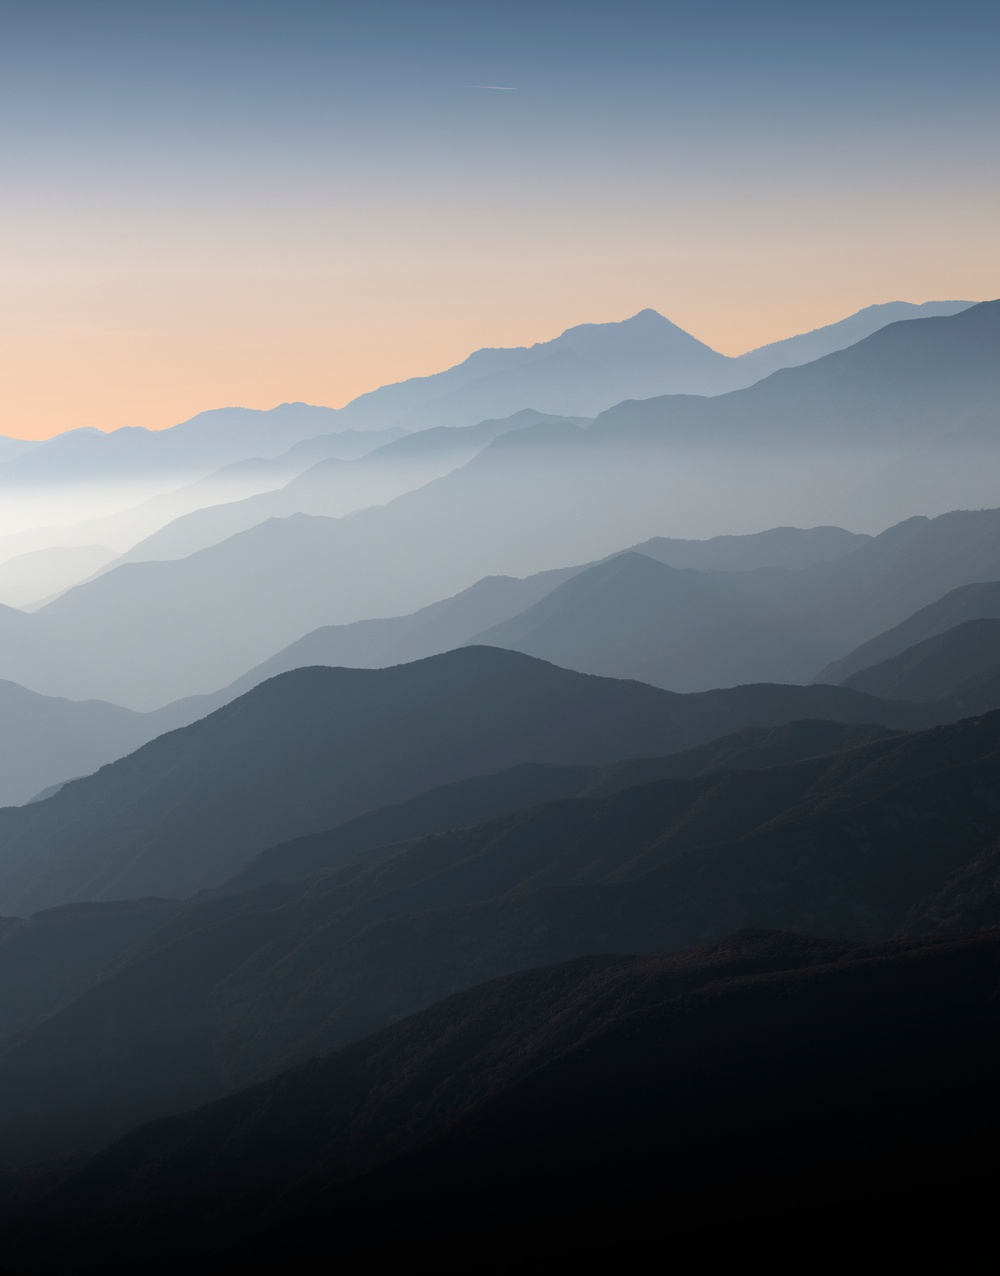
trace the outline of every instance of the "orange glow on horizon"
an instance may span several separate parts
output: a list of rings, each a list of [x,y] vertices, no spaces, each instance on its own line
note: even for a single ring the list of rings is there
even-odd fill
[[[42,439],[72,428],[168,427],[207,409],[233,405],[266,408],[291,400],[338,407],[379,385],[444,370],[483,346],[514,346],[549,340],[576,323],[616,321],[650,306],[710,346],[729,356],[836,321],[868,305],[891,300],[982,299],[1000,292],[1000,278],[984,278],[983,263],[993,246],[967,241],[931,262],[897,243],[891,255],[856,253],[849,244],[821,257],[792,249],[763,259],[713,251],[642,260],[501,261],[398,271],[328,272],[311,280],[299,274],[274,279],[230,277],[212,281],[112,279],[96,289],[86,277],[38,288],[23,284],[8,304],[0,335],[6,367],[0,407],[0,435]]]

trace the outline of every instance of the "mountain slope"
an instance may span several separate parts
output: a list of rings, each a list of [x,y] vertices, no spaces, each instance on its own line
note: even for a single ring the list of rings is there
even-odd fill
[[[19,689],[22,710],[0,718],[0,756],[8,759],[0,779],[0,805],[24,803],[54,784],[88,773],[162,734],[204,717],[267,679],[293,669],[316,664],[373,668],[409,662],[458,647],[485,628],[521,612],[579,569],[568,568],[522,579],[495,576],[478,582],[467,590],[408,616],[357,622],[353,625],[324,627],[305,636],[215,693],[183,699],[142,715],[120,709],[111,715],[119,729],[98,730],[89,717],[86,730],[71,725],[74,716],[82,721],[87,710]],[[867,539],[836,529],[776,529],[749,537],[718,538],[708,542],[663,541],[650,548],[666,559],[691,560],[723,568],[779,561],[809,561],[842,552]],[[56,730],[49,721],[56,703],[66,712]]]
[[[572,576],[523,613],[475,636],[471,641],[521,651],[572,669],[605,676],[633,678],[684,693],[754,681],[805,681],[825,644],[773,606],[749,597],[728,581],[696,571],[668,567],[642,554],[626,553]]]
[[[872,537],[836,527],[825,526],[808,528],[778,527],[759,532],[740,535],[720,535],[701,540],[656,537],[631,547],[634,551],[676,568],[728,572],[756,570],[765,567],[798,569],[845,556],[870,541]]]
[[[891,323],[920,318],[948,316],[969,308],[973,303],[966,301],[914,303],[893,302],[869,306],[842,320],[806,333],[760,347],[739,356],[737,362],[741,371],[752,375],[754,382],[782,368],[800,366],[857,343]]]
[[[886,650],[880,638],[849,658],[855,669],[845,668],[838,678],[904,649],[928,634],[919,628],[938,619],[943,630],[966,618],[962,611],[977,594],[960,597],[956,591],[955,607],[941,596],[959,586],[995,581],[1000,574],[1000,510],[957,510],[933,519],[914,517],[883,532],[843,559],[822,563],[798,572],[767,571],[740,573],[732,582],[791,614],[848,650],[896,625],[897,651]],[[990,585],[984,585],[981,607],[989,608]],[[842,667],[838,662],[823,669],[824,680]],[[909,622],[915,611],[926,608],[926,615]]]
[[[368,506],[381,505],[403,493],[420,487],[462,465],[495,438],[508,431],[563,420],[526,409],[504,420],[490,420],[462,428],[440,427],[430,428],[395,439],[354,460],[326,458],[294,475],[286,484],[270,491],[195,510],[170,523],[132,547],[118,562],[134,562],[181,558],[267,520],[302,513],[336,518]]]
[[[991,302],[950,317],[894,324],[837,356],[771,377],[761,409],[778,430],[788,424],[799,452],[757,446],[745,452],[700,424],[691,447],[679,448],[657,423],[641,444],[625,429],[549,424],[503,434],[461,469],[380,507],[338,521],[300,515],[268,522],[176,563],[126,564],[36,612],[30,642],[0,631],[1,675],[45,693],[97,696],[146,709],[187,694],[214,690],[317,626],[409,612],[493,574],[524,575],[598,557],[700,520],[716,532],[775,522],[794,506],[827,520],[830,503],[865,504],[865,526],[887,503],[943,500],[952,487],[942,462],[930,462],[905,431],[926,427],[973,483],[995,496],[994,466],[978,445],[995,436],[996,403],[1000,400],[1000,305]],[[810,568],[785,583],[814,591],[802,606],[816,610],[816,630],[831,640],[817,667],[873,636],[957,585],[1000,577],[999,547],[975,527],[996,518],[981,512],[936,522],[928,532],[933,571],[924,572],[916,558],[895,570],[885,557],[877,588],[864,577]],[[884,423],[893,458],[888,482],[853,447],[836,446],[835,415],[875,430],[869,409]],[[751,433],[757,387],[725,399]],[[924,468],[914,501],[898,473],[917,463]],[[939,376],[941,392],[923,391],[922,378]],[[956,430],[980,441],[967,449],[957,446]],[[888,539],[855,552],[882,555]],[[893,433],[896,419],[909,422],[903,434]],[[954,486],[967,490],[962,470]],[[778,594],[766,599],[785,610]]]
[[[107,762],[131,752],[149,738],[145,716],[99,700],[78,702],[39,695],[9,682],[0,682],[0,807],[27,803],[45,787],[94,770]]]
[[[556,799],[576,796],[607,797],[633,786],[665,778],[688,778],[731,767],[759,769],[868,743],[892,734],[883,728],[804,721],[777,728],[748,730],[665,758],[638,759],[599,767],[525,763],[503,772],[441,786],[402,803],[384,807],[332,829],[267,849],[218,891],[256,907],[258,901],[273,908],[302,894],[300,887],[270,891],[264,896],[247,888],[300,879],[318,871],[339,868],[371,852],[387,853],[391,844],[488,821]],[[10,918],[0,920],[0,1039],[8,1039],[50,1014],[81,991],[102,970],[182,912],[200,923],[185,922],[185,934],[217,916],[206,894],[189,903],[159,899],[64,905],[37,913],[29,920]]]
[[[416,430],[428,425],[465,425],[488,416],[504,415],[527,406],[549,412],[591,416],[625,399],[641,399],[664,394],[717,394],[748,385],[779,368],[798,364],[849,345],[894,319],[953,313],[970,305],[966,302],[932,302],[918,307],[899,302],[870,308],[840,322],[757,350],[735,359],[718,354],[651,309],[644,310],[621,323],[587,324],[571,328],[555,339],[526,348],[479,350],[457,366],[429,377],[413,379],[360,396],[342,411],[351,424],[394,423]]]
[[[825,667],[816,677],[816,681],[842,683],[855,673],[895,657],[915,645],[971,620],[987,618],[1000,620],[1000,581],[987,581],[958,587],[920,609],[890,629],[863,643],[849,654]]]
[[[887,739],[777,767],[657,781],[603,796],[559,801],[358,857],[316,877],[195,898],[164,917],[162,926],[81,988],[7,1044],[0,1062],[0,1132],[9,1157],[27,1159],[98,1144],[153,1116],[199,1102],[350,1041],[485,978],[599,951],[657,952],[724,935],[735,926],[810,927],[814,933],[855,940],[995,926],[1000,916],[996,863],[1000,847],[1000,713],[946,727]],[[51,943],[44,913],[14,937]],[[113,911],[100,921],[103,935],[137,924],[131,911],[118,923]],[[64,970],[57,934],[51,964]]]
[[[971,620],[917,644],[894,657],[851,675],[843,684],[870,694],[913,701],[931,701],[944,698],[969,703],[981,684],[1000,678],[1000,619]]]
[[[37,487],[26,492],[25,529],[0,536],[0,562],[25,554],[54,549],[71,550],[99,543],[113,547],[119,555],[166,524],[196,510],[224,502],[231,502],[279,487],[319,460],[333,457],[349,461],[405,433],[397,429],[378,431],[347,431],[303,439],[273,458],[255,457],[228,463],[177,487],[171,477],[169,489],[147,497],[136,494],[123,505],[115,494],[104,492],[97,479],[86,478],[81,488],[85,497],[92,488],[92,508],[75,514],[77,521],[67,522],[68,512],[56,488],[57,505],[47,514],[44,502],[39,502]]]
[[[44,802],[0,811],[0,907],[6,912],[28,912],[73,900],[185,894],[223,881],[262,849],[444,783],[526,761],[593,763],[673,752],[750,725],[770,725],[806,717],[897,726],[921,725],[947,717],[947,708],[874,700],[844,688],[759,686],[681,698],[645,685],[572,673],[513,652],[480,646],[382,670],[306,668],[273,678],[199,722],[156,739],[128,757],[66,787]]]
[[[871,1192],[885,1210],[890,1183],[907,1187],[957,1225],[964,1183],[942,1192],[935,1157],[953,1161],[957,1149],[988,1145],[1000,1123],[991,1080],[1000,1053],[995,936],[877,945],[844,944],[752,930],[674,957],[593,957],[508,977],[460,994],[361,1042],[213,1105],[143,1127],[110,1148],[7,1224],[3,1257],[38,1271],[74,1270],[226,1270],[225,1242],[248,1242],[235,1264],[262,1259],[280,1266],[372,1249],[372,1234],[389,1235],[413,1257],[428,1241],[439,1256],[453,1245],[457,1217],[471,1241],[495,1246],[514,1220],[559,1236],[576,1215],[586,1237],[620,1253],[625,1217],[652,1235],[761,1212],[774,1174],[789,1176],[785,1205],[845,1221],[853,1194]]]
[[[309,664],[344,665],[355,667],[377,667],[424,658],[468,643],[477,633],[520,614],[584,567],[554,569],[521,579],[499,576],[487,577],[453,597],[431,605],[408,616],[359,621],[347,626],[322,626],[245,674],[223,692],[229,699],[271,676]],[[657,538],[640,546],[636,550],[669,566],[728,572],[778,565],[800,567],[844,555],[871,539],[837,528],[778,528],[744,536],[717,537],[704,541]],[[223,703],[216,695],[205,698],[205,713]]]
[[[661,441],[746,442],[789,445],[801,443],[803,429],[809,430],[815,443],[899,444],[936,443],[947,446],[994,441],[1000,376],[997,356],[1000,345],[1000,300],[977,304],[957,314],[892,323],[855,344],[798,367],[781,369],[748,388],[710,399],[678,395],[621,404],[600,414],[592,427],[595,437],[654,438]]]
[[[429,425],[463,426],[488,417],[504,416],[527,407],[550,413],[591,416],[623,398],[670,392],[710,393],[721,384],[728,386],[730,361],[652,310],[644,310],[619,323],[585,324],[567,330],[555,339],[529,347],[478,350],[460,364],[439,373],[386,386],[355,399],[342,410],[346,424],[394,424],[417,430]]]
[[[721,770],[759,770],[847,749],[893,735],[889,729],[872,725],[850,725],[829,721],[797,721],[777,727],[747,729],[665,757],[628,760],[601,767],[522,764],[500,773],[482,776],[433,789],[405,802],[384,807],[329,830],[266,849],[220,889],[232,892],[267,883],[297,880],[319,871],[338,868],[366,854],[432,834],[482,823],[547,802],[572,797],[601,798],[663,779],[690,779]]]

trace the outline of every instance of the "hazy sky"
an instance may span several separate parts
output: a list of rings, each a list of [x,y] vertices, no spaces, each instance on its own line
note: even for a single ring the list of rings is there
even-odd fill
[[[380,383],[447,367],[479,346],[531,344],[578,322],[619,319],[650,305],[716,348],[730,354],[837,319],[873,301],[1000,296],[1000,94],[997,71],[1000,5],[989,2],[795,4],[562,0],[416,0],[59,2],[0,0],[0,375],[0,433],[39,437],[76,426],[169,425],[206,408],[235,403],[261,407],[295,399],[337,405]]]

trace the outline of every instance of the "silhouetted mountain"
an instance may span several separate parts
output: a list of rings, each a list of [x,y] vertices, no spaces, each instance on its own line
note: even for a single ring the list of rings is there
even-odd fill
[[[207,411],[169,429],[151,430],[140,427],[126,427],[106,433],[95,429],[72,430],[39,443],[0,465],[0,487],[26,483],[51,484],[67,478],[75,483],[86,477],[101,483],[123,477],[154,472],[162,476],[206,474],[220,466],[252,457],[278,456],[299,441],[334,432],[346,426],[332,409],[300,403],[287,403],[266,411],[234,407]]]
[[[4,436],[0,436],[0,464],[28,452],[39,445],[39,440],[21,439]]]
[[[7,606],[23,608],[37,604],[93,575],[116,557],[115,551],[101,545],[81,545],[73,547],[58,547],[21,554],[0,563],[0,602]]]
[[[913,701],[929,701],[945,699],[970,703],[983,683],[990,684],[1000,677],[1000,619],[971,620],[917,644],[896,656],[850,676],[842,684],[876,695]]]
[[[593,763],[674,752],[751,725],[774,725],[807,717],[908,728],[947,718],[948,708],[876,700],[845,688],[760,685],[682,697],[638,683],[589,677],[495,648],[480,646],[382,670],[306,668],[273,678],[198,722],[160,737],[127,757],[65,787],[46,801],[0,811],[0,909],[25,913],[74,900],[185,894],[223,881],[264,848],[417,794],[431,787],[526,761]]]
[[[254,668],[217,695],[203,698],[208,704],[222,695],[226,701],[277,674],[309,665],[345,666],[359,668],[380,668],[426,658],[460,647],[487,625],[520,613],[581,569],[566,567],[521,579],[504,576],[487,577],[453,597],[434,603],[407,616],[359,621],[345,626],[325,626],[313,631]]]
[[[1000,361],[995,356],[998,303],[973,307],[953,317],[895,324],[845,352],[833,373],[815,371],[819,363],[776,375],[768,394],[784,394],[782,376],[807,378],[805,387],[790,383],[787,420],[794,420],[801,472],[791,477],[767,447],[714,446],[699,425],[698,447],[680,448],[655,427],[642,447],[607,420],[586,430],[553,423],[503,434],[460,469],[386,505],[338,521],[300,515],[270,521],[175,563],[126,565],[39,610],[37,627],[26,646],[2,632],[3,676],[45,693],[92,695],[147,709],[184,695],[213,691],[318,625],[403,614],[457,592],[488,573],[522,575],[597,558],[665,531],[665,519],[749,519],[782,512],[790,500],[805,508],[839,497],[838,464],[853,474],[848,484],[871,483],[874,508],[894,486],[882,484],[850,449],[834,448],[836,432],[802,414],[804,404],[817,402],[861,420],[858,396],[870,380],[897,397],[900,414],[914,422],[915,405],[944,432],[954,422],[990,424]],[[793,601],[803,621],[811,608],[829,645],[817,666],[881,631],[958,584],[1000,577],[1000,558],[993,543],[979,543],[974,523],[997,518],[982,512],[933,523],[923,546],[938,561],[925,579],[915,560],[891,563],[892,545],[917,531],[903,526],[859,551],[858,568],[884,554],[881,570],[896,575],[892,585],[883,577],[867,602],[857,596],[869,587],[848,569],[781,577],[791,591],[812,590],[815,597]],[[912,365],[928,373],[941,367],[948,401],[920,392],[920,377],[900,389],[901,367]],[[991,486],[994,466],[956,444],[949,455],[969,458],[977,482]],[[918,453],[899,436],[888,437],[903,464]],[[884,398],[872,391],[880,420],[892,421]],[[845,388],[839,399],[825,392],[831,377]],[[767,600],[785,609],[779,580]]]
[[[394,424],[413,430],[433,425],[464,426],[489,417],[502,417],[527,407],[550,413],[591,416],[624,398],[644,398],[656,393],[712,393],[731,384],[731,360],[708,347],[653,310],[644,310],[619,323],[585,324],[570,328],[553,340],[528,347],[478,350],[454,368],[380,388],[351,401],[341,412],[347,425]]]
[[[486,578],[462,593],[408,616],[317,629],[214,694],[187,698],[143,714],[122,710],[104,714],[102,728],[83,727],[86,711],[70,702],[43,697],[19,688],[20,713],[0,717],[0,752],[5,751],[10,762],[0,780],[0,805],[23,803],[122,756],[159,735],[198,720],[275,675],[309,665],[381,667],[420,659],[458,647],[483,629],[522,612],[579,569],[569,568],[519,580],[507,577]],[[667,559],[692,560],[723,568],[738,564],[756,566],[769,561],[809,561],[868,540],[837,529],[778,529],[748,537],[718,538],[708,542],[660,541],[647,547]]]
[[[189,421],[162,431],[129,426],[107,433],[91,428],[73,430],[40,443],[31,450],[0,463],[0,534],[32,533],[18,548],[20,552],[63,545],[109,542],[108,528],[86,528],[82,539],[56,540],[36,532],[54,525],[68,526],[81,521],[99,522],[231,464],[255,458],[275,458],[298,442],[339,428],[335,411],[303,404],[285,404],[266,412],[232,407],[203,413]],[[232,483],[227,500],[255,489]],[[168,518],[183,512],[184,504],[168,505]]]
[[[892,323],[855,344],[798,367],[785,368],[744,389],[710,399],[679,395],[621,403],[598,416],[591,430],[595,438],[610,437],[707,444],[801,445],[806,431],[814,446],[937,443],[953,448],[965,444],[994,441],[995,405],[1000,388],[1000,300],[971,306],[957,314]]]
[[[748,730],[665,758],[638,759],[599,767],[531,763],[433,789],[405,802],[379,809],[330,830],[265,850],[219,890],[230,895],[264,883],[297,880],[318,871],[342,866],[380,848],[389,854],[392,844],[479,823],[560,798],[576,796],[603,797],[658,779],[691,777],[727,767],[760,768],[835,751],[888,736],[887,729],[817,721],[793,723],[777,728]],[[30,920],[0,918],[0,1040],[12,1037],[50,1013],[86,986],[99,972],[184,909],[194,909],[192,916],[201,917],[204,894],[193,906],[163,899],[65,905],[35,914]],[[272,906],[280,902],[278,893],[267,896]],[[254,907],[259,896],[248,895]]]
[[[507,484],[494,474],[495,524],[468,487],[457,505],[440,489],[466,472],[460,471],[385,506],[338,521],[299,516],[269,522],[181,561],[126,565],[73,590],[31,615],[0,610],[0,670],[11,680],[48,694],[97,697],[145,709],[198,691],[216,692],[337,612],[364,608],[369,615],[394,611],[386,602],[429,591],[430,583],[463,575],[462,564],[500,553],[503,545],[525,544],[532,527],[511,520]],[[957,585],[1000,577],[1000,511],[986,510],[907,520],[840,558],[797,570],[775,568],[735,573],[729,580],[739,591],[787,615],[786,634],[814,634],[822,646],[814,650],[813,668],[889,627]],[[798,665],[777,670],[770,662],[743,677],[803,677]],[[448,634],[448,644],[467,641],[480,629]],[[492,525],[485,544],[477,542],[481,515]],[[356,659],[336,652],[341,640],[333,635],[333,659]],[[418,654],[404,644],[395,659]],[[354,647],[361,632],[341,635]]]
[[[345,626],[326,626],[311,633],[248,672],[220,694],[203,698],[206,713],[237,694],[278,673],[310,664],[378,667],[420,659],[466,644],[477,634],[521,613],[584,567],[556,569],[522,579],[499,576],[487,577],[453,597],[430,605],[409,616],[360,621]],[[716,537],[704,542],[659,538],[635,548],[642,553],[672,567],[697,566],[705,570],[724,571],[749,570],[766,566],[805,566],[847,553],[871,539],[836,528],[779,528],[745,536]]]
[[[869,1194],[884,1212],[894,1189],[917,1191],[926,1208],[946,1209],[952,1235],[974,1170],[950,1183],[941,1166],[990,1145],[1000,1125],[994,1082],[1000,1046],[996,935],[875,945],[838,943],[756,930],[671,957],[595,956],[494,981],[452,997],[378,1034],[210,1106],[144,1126],[111,1147],[7,1222],[4,1260],[36,1271],[243,1270],[250,1259],[279,1267],[354,1253],[393,1241],[410,1253],[462,1251],[461,1234],[512,1257],[525,1241],[547,1234],[565,1250],[567,1215],[594,1242],[620,1253],[625,1218],[650,1236],[758,1215],[777,1187],[791,1212],[823,1215],[836,1231]]]
[[[746,453],[703,421],[683,448],[648,405],[656,427],[636,433],[608,415],[587,430],[555,422],[502,434],[462,468],[386,504],[337,520],[299,515],[267,522],[175,563],[125,564],[36,612],[37,628],[19,637],[0,626],[1,675],[40,692],[104,698],[146,709],[183,695],[211,692],[317,626],[411,612],[491,574],[525,575],[599,557],[669,530],[668,518],[682,524],[724,518],[752,526],[796,506],[826,517],[827,504],[868,483],[869,512],[902,498],[894,479],[886,484],[859,453],[838,443],[831,412],[864,425],[869,408],[885,425],[894,471],[924,454],[891,426],[896,417],[954,444],[947,453],[960,468],[968,462],[976,483],[990,487],[995,467],[977,447],[959,447],[953,428],[984,443],[996,396],[998,303],[988,303],[951,317],[894,324],[837,356],[769,377],[765,420],[791,431],[780,448],[798,450],[792,469],[756,437],[753,413],[738,406],[764,386],[703,403],[735,414],[755,441]],[[793,605],[829,643],[817,666],[866,640],[957,585],[1000,576],[1000,559],[991,544],[978,542],[973,522],[997,517],[983,513],[955,518],[951,548],[944,526],[934,525],[926,549],[941,560],[925,579],[918,566],[901,558],[896,583],[871,589],[871,605],[856,597],[865,581],[815,568],[782,578],[790,588],[816,594]],[[914,530],[898,529],[864,549],[871,561]],[[950,489],[945,464],[934,462],[936,502]],[[924,458],[919,500],[926,498],[929,461]],[[785,609],[778,582],[766,600]],[[941,390],[921,390],[925,376]],[[783,417],[773,406],[787,398]]]
[[[673,538],[655,537],[631,548],[635,551],[673,567],[725,572],[746,571],[769,567],[797,569],[845,556],[871,540],[870,536],[846,531],[842,528],[825,526],[805,528],[779,527],[752,534],[715,536],[704,540],[685,540]]]
[[[413,490],[461,466],[495,438],[508,431],[563,420],[526,409],[501,421],[493,420],[462,428],[437,427],[402,436],[352,461],[324,459],[300,473],[276,490],[197,510],[170,523],[129,550],[119,561],[132,562],[181,558],[267,520],[301,513],[338,518],[366,506],[382,505],[404,492]]]
[[[591,416],[625,399],[643,399],[662,394],[716,394],[749,385],[777,369],[798,364],[852,344],[892,320],[928,315],[950,314],[971,304],[967,302],[931,302],[917,307],[897,302],[865,310],[840,322],[733,358],[723,357],[648,308],[620,323],[586,324],[571,328],[554,340],[523,348],[479,350],[457,366],[433,375],[386,386],[353,400],[342,412],[350,424],[393,423],[415,430],[430,425],[466,425],[489,416],[505,415],[528,406],[548,412]]]
[[[34,1002],[35,1023],[6,1045],[0,1065],[0,1133],[9,1158],[22,1160],[100,1144],[142,1120],[206,1100],[365,1034],[485,978],[599,951],[658,952],[717,937],[740,925],[811,926],[815,933],[857,940],[994,926],[1000,918],[995,857],[1000,851],[999,713],[934,730],[878,740],[851,749],[763,770],[728,771],[631,787],[607,797],[568,799],[366,854],[313,878],[209,895],[177,906],[158,929],[59,1004]],[[60,941],[43,914],[14,935],[21,949]],[[123,929],[138,925],[134,912],[118,923],[113,911],[89,920],[117,944]],[[69,962],[58,951],[48,960],[64,981]],[[15,1027],[30,1019],[31,1006],[16,1004]]]
[[[738,357],[737,362],[741,370],[752,374],[754,382],[782,368],[800,366],[852,345],[892,323],[920,318],[948,316],[970,307],[973,303],[966,301],[911,303],[899,301],[869,306],[840,321],[803,334],[757,348]]]
[[[855,673],[885,661],[924,641],[970,620],[986,618],[1000,620],[1000,581],[980,583],[960,586],[919,610],[892,628],[862,644],[846,656],[830,664],[817,675],[815,681],[842,683]]]
[[[368,509],[341,521],[302,516],[269,522],[182,561],[124,565],[44,606],[29,619],[0,613],[0,670],[13,680],[47,694],[96,695],[145,710],[190,694],[210,694],[336,615],[394,617],[466,588],[483,575],[470,569],[481,560],[503,563],[540,556],[531,547],[534,525],[510,519],[512,483],[523,488],[527,480],[510,440],[531,431],[515,431],[489,446],[506,445],[485,468],[486,485],[452,474],[378,509]],[[648,546],[653,558],[696,560],[720,570],[792,560],[816,561],[865,541],[839,529],[787,529],[749,537],[715,538],[704,546],[661,538]],[[343,634],[349,654],[341,655],[339,638],[331,634],[334,655],[321,658],[378,664],[363,654],[369,638],[394,659],[407,659],[460,644],[519,608],[446,633],[438,648],[399,646],[389,637],[392,627],[378,621],[379,636],[361,629]],[[604,534],[594,530],[592,546],[603,551]],[[574,426],[537,428],[583,435]],[[541,500],[544,472],[531,479]],[[567,543],[578,540],[567,527]]]
[[[732,578],[733,583],[778,607],[829,638],[830,642],[849,649],[864,641],[866,645],[850,656],[853,669],[838,661],[824,668],[819,678],[841,680],[850,673],[892,655],[935,631],[929,627],[937,620],[943,630],[970,616],[962,613],[988,604],[990,584],[977,605],[975,592],[946,603],[941,596],[960,585],[995,581],[1000,574],[1000,510],[955,511],[933,519],[911,518],[876,537],[842,559],[819,564],[797,572],[779,571],[746,572]],[[891,641],[900,643],[896,650],[886,650],[890,643],[865,641],[892,626],[898,626]],[[926,615],[911,616],[919,608],[926,608]]]
[[[527,764],[433,789],[409,801],[384,807],[325,831],[264,850],[220,890],[232,892],[271,882],[293,881],[319,871],[337,868],[381,847],[385,854],[398,843],[484,822],[547,802],[572,797],[600,798],[662,779],[686,779],[728,769],[758,770],[850,748],[895,734],[888,729],[873,725],[847,725],[830,721],[797,721],[777,727],[750,728],[662,758],[634,759],[599,767]]]
[[[29,480],[21,493],[16,482],[8,485],[5,500],[22,507],[24,530],[0,536],[0,561],[44,550],[71,550],[96,544],[111,546],[119,555],[169,522],[200,508],[236,500],[278,488],[323,458],[353,459],[404,434],[399,428],[379,431],[346,431],[302,440],[274,458],[254,457],[226,464],[201,477],[177,486],[177,476],[170,470],[158,477],[155,465],[145,486],[104,484],[90,476],[63,476],[64,481],[45,486]],[[148,497],[150,486],[157,494]]]
[[[5,493],[5,519],[9,531],[28,538],[7,550],[8,555],[64,545],[107,544],[121,551],[166,522],[187,512],[183,500],[156,523],[150,515],[107,526],[107,516],[237,461],[278,456],[297,441],[338,431],[385,429],[461,426],[527,409],[590,416],[623,400],[675,393],[716,393],[749,385],[767,372],[839,349],[897,314],[947,314],[967,303],[946,302],[914,307],[899,302],[872,308],[835,325],[731,359],[710,350],[654,312],[647,310],[620,324],[585,325],[569,330],[554,341],[522,349],[478,351],[462,364],[442,373],[380,388],[339,410],[287,403],[265,413],[232,407],[204,413],[171,429],[156,431],[128,428],[106,433],[93,429],[73,430],[40,443],[8,439],[0,449],[0,490]],[[54,540],[47,523],[68,524],[81,521],[97,524]],[[217,500],[235,500],[256,490],[251,486],[223,491]],[[969,495],[955,492],[949,504],[968,503]]]
[[[80,702],[41,696],[9,682],[0,682],[0,807],[28,802],[45,787],[90,771],[141,746],[149,737],[146,716],[100,701]]]
[[[696,571],[668,567],[642,554],[626,553],[572,576],[523,613],[475,636],[474,642],[521,651],[572,669],[606,676],[632,678],[677,691],[696,691],[754,681],[806,681],[826,643],[768,603],[747,596],[728,580]]]

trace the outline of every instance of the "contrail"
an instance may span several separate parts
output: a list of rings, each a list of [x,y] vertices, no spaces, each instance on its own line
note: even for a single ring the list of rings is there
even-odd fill
[[[470,89],[479,89],[499,91],[519,91],[515,86],[481,85],[480,84],[465,86]]]

